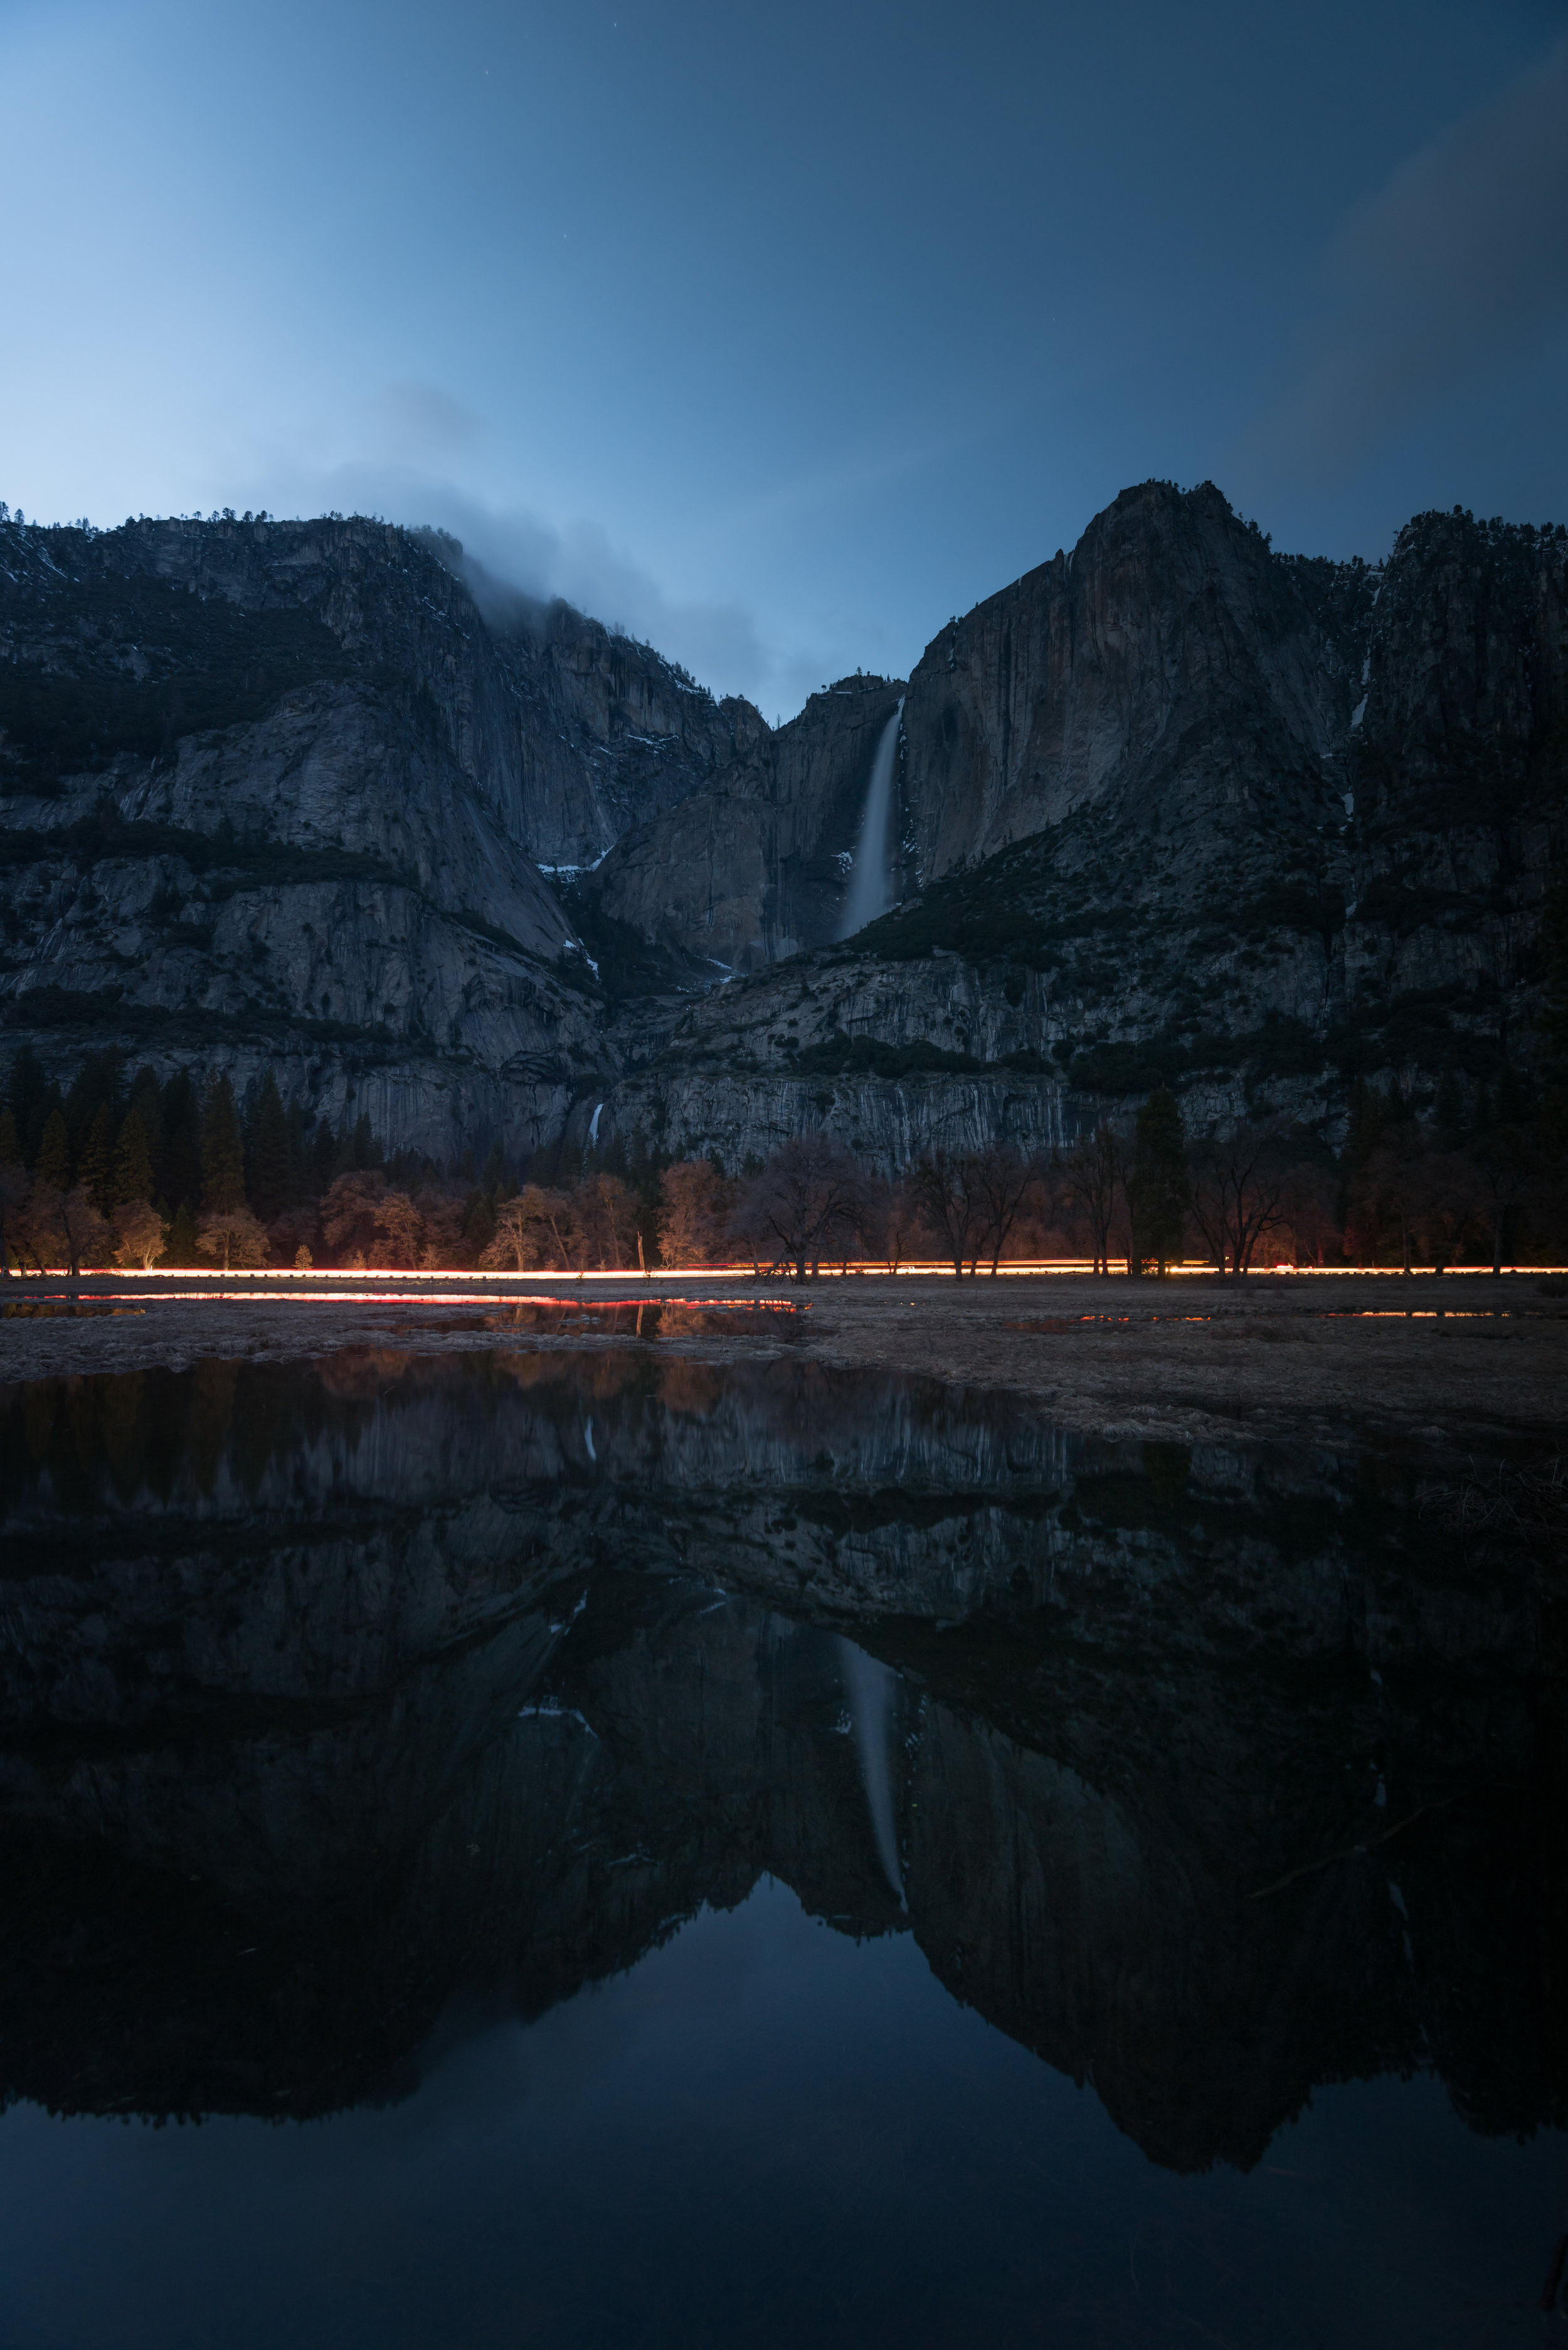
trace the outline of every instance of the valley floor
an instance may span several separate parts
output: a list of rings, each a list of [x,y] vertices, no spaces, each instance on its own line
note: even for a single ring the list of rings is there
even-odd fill
[[[1252,1277],[1244,1284],[1189,1276],[1165,1283],[1059,1274],[981,1278],[826,1276],[800,1290],[721,1275],[652,1280],[444,1278],[343,1295],[259,1276],[192,1300],[182,1281],[9,1282],[0,1293],[0,1382],[181,1366],[202,1359],[291,1359],[356,1350],[389,1357],[485,1349],[630,1347],[712,1360],[792,1351],[826,1365],[870,1368],[1025,1394],[1061,1427],[1113,1437],[1191,1443],[1245,1438],[1314,1444],[1372,1440],[1448,1455],[1521,1444],[1534,1453],[1561,1447],[1568,1393],[1568,1301],[1528,1274]],[[766,1303],[796,1310],[728,1317],[722,1309]]]

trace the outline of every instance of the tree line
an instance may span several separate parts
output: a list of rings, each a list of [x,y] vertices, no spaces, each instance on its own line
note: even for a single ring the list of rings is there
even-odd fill
[[[1424,1114],[1394,1092],[1355,1087],[1344,1146],[1336,1154],[1313,1131],[1234,1118],[1192,1135],[1170,1090],[1158,1087],[1129,1123],[1104,1118],[1062,1149],[1026,1154],[1002,1140],[969,1151],[930,1151],[898,1182],[881,1181],[823,1133],[800,1136],[732,1184],[707,1160],[672,1166],[663,1172],[660,1243],[670,1262],[701,1263],[749,1255],[804,1280],[823,1263],[871,1256],[889,1265],[940,1257],[961,1278],[1015,1258],[1085,1257],[1104,1276],[1116,1257],[1132,1277],[1160,1276],[1182,1262],[1202,1261],[1236,1278],[1264,1258],[1303,1268],[1350,1263],[1443,1271],[1454,1263],[1550,1263],[1568,1254],[1568,1097],[1554,1088],[1534,1102],[1508,1066],[1465,1098],[1456,1078],[1445,1078]]]
[[[180,1068],[161,1081],[146,1067],[130,1084],[116,1054],[88,1055],[63,1093],[25,1046],[14,1057],[0,1109],[0,1268],[312,1266],[605,1272],[737,1262],[805,1281],[826,1263],[946,1261],[961,1278],[1013,1260],[1081,1255],[1104,1275],[1116,1259],[1139,1278],[1198,1258],[1240,1276],[1263,1256],[1303,1266],[1348,1262],[1441,1269],[1451,1263],[1548,1261],[1568,1250],[1568,1099],[1556,1091],[1533,1100],[1509,1067],[1466,1097],[1450,1078],[1421,1114],[1394,1092],[1355,1088],[1344,1148],[1335,1155],[1313,1132],[1235,1120],[1193,1135],[1169,1090],[1158,1088],[1130,1122],[1104,1118],[1057,1150],[1024,1153],[1004,1140],[972,1149],[930,1151],[901,1179],[887,1180],[821,1130],[801,1134],[730,1175],[717,1157],[629,1164],[618,1146],[584,1162],[537,1152],[518,1180],[498,1149],[441,1167],[418,1153],[387,1155],[367,1116],[339,1128],[285,1102],[271,1071],[238,1104],[226,1075]]]

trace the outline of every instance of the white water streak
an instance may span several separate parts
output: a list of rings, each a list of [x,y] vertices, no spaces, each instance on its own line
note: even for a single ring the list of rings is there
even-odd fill
[[[877,1853],[888,1882],[903,1906],[905,1901],[896,1834],[890,1761],[890,1741],[897,1676],[845,1637],[839,1636],[845,1685]]]
[[[872,766],[861,830],[856,848],[840,936],[848,938],[888,910],[892,902],[893,876],[889,840],[893,810],[893,785],[903,702],[902,696],[879,738]]]

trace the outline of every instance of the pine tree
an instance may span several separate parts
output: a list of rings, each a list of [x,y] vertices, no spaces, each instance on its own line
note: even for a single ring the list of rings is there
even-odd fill
[[[271,1222],[294,1202],[296,1189],[291,1131],[274,1073],[269,1069],[260,1088],[248,1122],[245,1156],[249,1194],[256,1214],[263,1222]]]
[[[166,1140],[161,1093],[156,1076],[151,1068],[143,1066],[132,1086],[127,1113],[133,1112],[140,1122],[151,1166],[150,1191],[162,1188],[160,1179],[164,1159]]]
[[[116,1145],[111,1182],[111,1199],[114,1206],[151,1201],[153,1187],[152,1159],[140,1111],[132,1107],[122,1121]]]
[[[1444,1073],[1438,1088],[1434,1107],[1433,1121],[1439,1145],[1444,1149],[1456,1149],[1462,1136],[1464,1125],[1464,1107],[1462,1096],[1456,1072],[1450,1066]]]
[[[465,1203],[462,1237],[471,1263],[476,1263],[495,1237],[496,1217],[493,1204],[484,1192],[476,1189],[471,1191]]]
[[[383,1155],[377,1139],[368,1113],[361,1113],[353,1130],[351,1144],[353,1171],[366,1171],[380,1166]]]
[[[311,1149],[310,1159],[315,1188],[317,1191],[325,1191],[332,1180],[337,1156],[337,1140],[330,1120],[324,1118],[317,1126]]]
[[[1186,1144],[1179,1107],[1167,1087],[1160,1086],[1138,1111],[1135,1130],[1133,1166],[1126,1186],[1132,1224],[1129,1271],[1154,1260],[1161,1275],[1180,1257],[1190,1185]]]
[[[19,1164],[20,1149],[16,1120],[11,1107],[0,1107],[0,1168]]]
[[[7,1088],[7,1104],[15,1118],[20,1152],[24,1162],[30,1166],[35,1162],[43,1129],[51,1108],[59,1105],[33,1048],[26,1044],[17,1049],[11,1063]]]
[[[85,1189],[99,1215],[107,1215],[115,1204],[112,1195],[114,1123],[108,1102],[100,1102],[89,1125],[80,1149],[77,1172],[78,1181]]]
[[[64,1104],[64,1114],[74,1160],[78,1163],[99,1109],[108,1107],[109,1138],[121,1114],[123,1056],[110,1047],[87,1054],[74,1077]]]
[[[188,1200],[181,1204],[172,1221],[164,1250],[159,1260],[160,1266],[182,1268],[194,1267],[198,1263],[198,1236],[194,1208]]]
[[[201,1181],[200,1126],[195,1087],[189,1070],[177,1070],[163,1087],[161,1107],[164,1134],[162,1159],[155,1161],[155,1182],[160,1192],[175,1208],[188,1201],[193,1205],[199,1195]]]
[[[228,1212],[245,1205],[243,1141],[231,1085],[225,1075],[210,1081],[203,1105],[201,1135],[201,1204],[204,1212]]]
[[[62,1111],[57,1107],[50,1113],[44,1127],[37,1155],[36,1173],[40,1180],[64,1193],[70,1186],[70,1161],[65,1118]]]

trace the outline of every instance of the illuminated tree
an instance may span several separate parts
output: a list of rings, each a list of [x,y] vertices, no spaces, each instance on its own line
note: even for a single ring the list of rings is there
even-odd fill
[[[659,1253],[666,1266],[703,1264],[713,1261],[722,1252],[730,1189],[711,1159],[701,1159],[676,1163],[662,1171],[658,1227]]]
[[[198,1220],[197,1248],[202,1255],[221,1260],[223,1272],[263,1266],[268,1259],[265,1229],[248,1208],[242,1206],[204,1211]]]
[[[580,1261],[585,1263],[595,1258],[600,1270],[621,1270],[634,1259],[637,1245],[639,1201],[635,1193],[617,1176],[603,1173],[585,1177],[573,1191],[572,1203],[578,1230]]]
[[[116,1263],[124,1268],[151,1269],[165,1247],[169,1228],[165,1222],[145,1200],[134,1200],[117,1206],[112,1220],[115,1235],[113,1253]]]
[[[497,1207],[495,1233],[480,1258],[483,1265],[523,1272],[548,1265],[565,1266],[569,1261],[568,1236],[572,1232],[571,1205],[564,1194],[535,1185],[526,1185],[517,1195]]]

